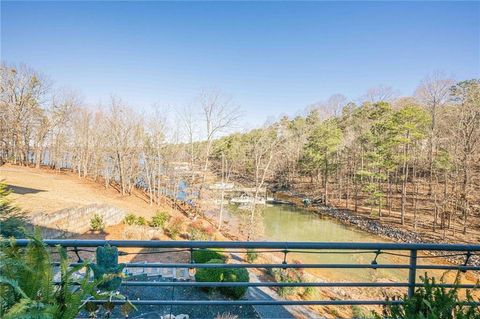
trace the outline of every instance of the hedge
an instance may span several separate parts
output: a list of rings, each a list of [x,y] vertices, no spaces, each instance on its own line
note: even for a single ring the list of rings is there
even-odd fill
[[[243,268],[202,268],[197,270],[195,276],[196,282],[249,282],[249,274],[247,270]],[[226,296],[228,296],[235,299],[239,299],[244,296],[246,292],[248,287],[217,287],[218,291]],[[222,259],[212,259],[206,263],[215,264],[220,264],[224,262]],[[203,289],[208,291],[214,289],[213,287],[207,287]]]
[[[198,250],[194,250],[193,253],[193,260],[197,263],[206,263],[213,259],[222,260],[221,264],[226,262],[227,258],[224,254],[223,255],[221,250],[204,249],[200,249]]]

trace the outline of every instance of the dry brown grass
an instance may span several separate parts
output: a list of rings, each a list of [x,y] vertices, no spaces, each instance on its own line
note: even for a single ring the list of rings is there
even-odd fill
[[[131,225],[125,225],[123,231],[122,238],[128,240],[153,240],[162,239],[164,232],[160,229],[147,226]]]
[[[143,216],[148,220],[153,216],[158,209],[166,210],[173,216],[184,217],[181,213],[164,206],[150,205],[141,194],[137,192],[129,196],[122,196],[118,191],[113,188],[106,189],[102,184],[85,178],[81,178],[70,172],[50,170],[52,169],[37,169],[28,167],[16,166],[7,164],[0,167],[0,180],[5,180],[8,185],[13,186],[14,192],[10,195],[16,205],[28,212],[42,212],[51,213],[65,208],[78,207],[95,203],[100,204],[107,204],[121,209],[128,213],[132,213],[138,216]]]

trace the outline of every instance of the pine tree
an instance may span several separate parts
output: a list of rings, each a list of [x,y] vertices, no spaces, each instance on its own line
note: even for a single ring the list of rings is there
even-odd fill
[[[304,161],[310,163],[311,167],[315,169],[323,174],[324,202],[328,205],[328,181],[330,174],[334,167],[333,155],[338,151],[342,138],[342,132],[335,120],[328,120],[321,123],[315,128],[305,147],[305,156]]]
[[[11,192],[7,187],[6,183],[0,182],[0,232],[1,236],[6,237],[22,237],[23,233],[22,228],[23,223],[23,219],[20,211],[18,207],[14,206],[12,202],[8,196]]]

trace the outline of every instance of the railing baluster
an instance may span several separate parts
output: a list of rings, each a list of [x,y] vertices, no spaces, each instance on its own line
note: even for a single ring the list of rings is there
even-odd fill
[[[408,296],[411,297],[414,295],[415,290],[416,276],[417,256],[417,250],[411,250],[410,253],[409,274],[409,281]]]
[[[83,260],[79,254],[79,251],[77,246],[74,247],[74,252],[76,255],[78,259],[77,261],[78,263],[82,263],[83,261]]]

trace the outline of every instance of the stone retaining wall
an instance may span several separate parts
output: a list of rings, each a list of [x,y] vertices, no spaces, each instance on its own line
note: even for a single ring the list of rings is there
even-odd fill
[[[125,216],[125,212],[112,206],[92,204],[87,206],[64,209],[53,213],[38,213],[29,217],[29,223],[32,226],[36,226],[41,229],[43,238],[67,238],[75,235],[82,234],[90,230],[90,219],[96,214],[102,216],[106,227],[121,223]]]

